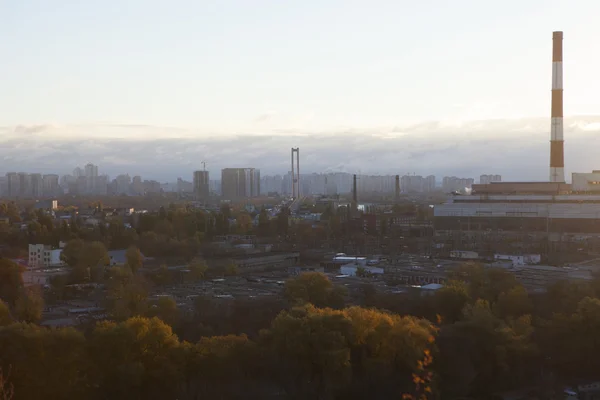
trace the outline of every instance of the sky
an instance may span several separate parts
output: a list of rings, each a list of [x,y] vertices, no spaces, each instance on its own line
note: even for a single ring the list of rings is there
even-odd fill
[[[94,143],[167,140],[171,144],[183,137],[201,147],[224,138],[275,138],[281,147],[276,163],[288,162],[289,148],[302,142],[307,158],[318,146],[306,136],[333,135],[331,151],[341,151],[347,136],[361,135],[382,145],[391,132],[412,132],[419,125],[418,141],[431,146],[460,146],[456,134],[445,136],[446,128],[469,135],[483,135],[496,143],[504,133],[497,122],[503,120],[507,127],[534,118],[549,118],[550,106],[552,30],[564,30],[564,111],[577,127],[599,114],[600,52],[596,51],[600,30],[600,1],[508,0],[501,2],[466,0],[383,1],[327,0],[279,1],[249,0],[123,0],[87,1],[65,0],[0,0],[0,129],[11,134],[0,137],[5,165],[16,152],[15,136],[37,130],[45,142]],[[104,160],[108,168],[137,164],[135,151],[119,164],[110,153],[99,155],[73,145],[73,156],[99,164]],[[224,162],[207,149],[186,159],[193,165],[200,157],[220,167]],[[539,123],[540,147],[545,153],[547,124]],[[29,160],[37,169],[56,166],[40,159]],[[251,161],[240,147],[230,160]],[[531,176],[546,174],[546,159]],[[484,160],[480,168],[502,170],[507,165],[486,165]],[[369,169],[372,165],[356,166],[351,154],[345,154],[355,168]],[[379,169],[393,169],[396,161],[391,159]],[[158,149],[151,146],[147,150],[158,156]],[[585,170],[595,167],[591,158]],[[222,142],[235,147],[234,139]],[[396,138],[398,148],[407,144]]]

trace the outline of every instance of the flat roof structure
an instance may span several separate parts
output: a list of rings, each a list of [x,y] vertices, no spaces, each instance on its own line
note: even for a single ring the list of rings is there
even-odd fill
[[[472,194],[554,194],[569,193],[572,189],[571,185],[563,182],[493,182],[486,184],[472,184]]]

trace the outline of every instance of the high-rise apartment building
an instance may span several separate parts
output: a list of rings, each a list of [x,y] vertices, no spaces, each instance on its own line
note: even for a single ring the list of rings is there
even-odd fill
[[[501,182],[502,180],[501,175],[493,174],[488,175],[484,174],[485,175],[481,175],[479,181],[480,184],[488,184],[492,182]]]
[[[144,187],[143,182],[141,176],[134,176],[132,179],[131,190],[134,195],[143,195],[144,193]]]
[[[227,168],[222,170],[221,189],[223,198],[230,200],[236,200],[246,198],[256,197],[260,195],[260,170],[253,168]]]
[[[34,173],[30,175],[31,189],[31,197],[36,198],[40,198],[44,196],[43,189],[43,179],[41,174],[39,173]]]
[[[31,177],[29,174],[24,172],[20,172],[19,174],[20,189],[19,193],[19,197],[24,198],[29,198],[32,196]]]
[[[474,183],[474,178],[461,178],[453,176],[451,177],[443,177],[442,187],[445,192],[462,191],[466,189],[470,189]]]
[[[204,170],[200,171],[193,171],[193,191],[195,196],[200,199],[204,199],[208,198],[210,193],[209,184],[209,172]]]
[[[431,192],[436,190],[436,179],[434,175],[430,175],[424,178],[423,192]]]
[[[86,178],[86,193],[94,193],[97,185],[98,172],[98,168],[95,164],[88,163],[84,168],[84,175]]]
[[[43,190],[44,196],[57,196],[59,193],[59,176],[55,174],[45,174],[42,179],[43,181]]]
[[[15,172],[10,172],[6,174],[7,182],[7,193],[8,197],[18,197],[20,193],[20,180],[19,175]]]

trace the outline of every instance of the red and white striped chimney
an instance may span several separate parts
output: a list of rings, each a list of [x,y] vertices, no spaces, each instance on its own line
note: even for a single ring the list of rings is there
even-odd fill
[[[563,56],[562,47],[563,35],[563,31],[555,31],[553,34],[553,49],[552,72],[551,120],[550,174],[550,182],[565,182],[564,169],[564,149],[563,126],[563,65],[562,67]]]

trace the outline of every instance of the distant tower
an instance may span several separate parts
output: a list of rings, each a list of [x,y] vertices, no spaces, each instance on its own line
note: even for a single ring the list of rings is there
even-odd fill
[[[564,149],[563,126],[563,68],[562,64],[563,58],[562,46],[563,36],[563,32],[559,31],[554,31],[553,36],[552,82],[551,109],[551,131],[550,164],[550,182],[565,182],[564,169]]]
[[[291,163],[292,185],[292,197],[295,199],[300,197],[300,179],[299,156],[299,148],[291,148]],[[294,161],[294,153],[296,157]]]
[[[353,176],[353,207],[356,208],[358,204],[357,201],[357,176],[355,173]]]
[[[397,175],[395,177],[395,201],[398,202],[400,198],[400,177],[401,176]]]

